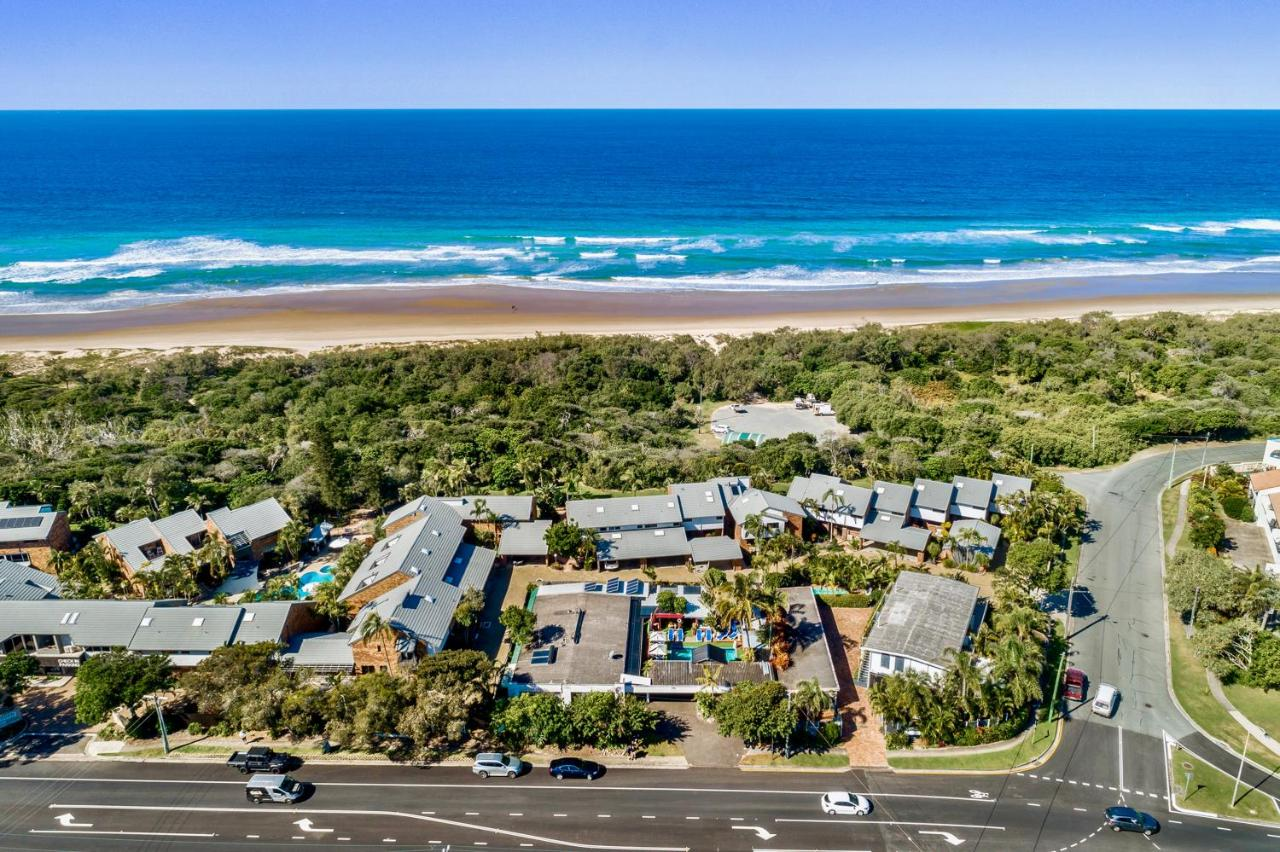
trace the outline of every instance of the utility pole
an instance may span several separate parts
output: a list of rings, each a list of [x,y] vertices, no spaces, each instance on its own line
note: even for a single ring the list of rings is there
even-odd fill
[[[1171,457],[1171,463],[1169,477],[1167,487],[1171,487],[1173,483],[1174,473],[1174,466],[1176,459],[1176,453],[1178,441],[1175,437],[1173,444],[1173,449]]]
[[[1241,781],[1245,759],[1245,755],[1248,747],[1251,733],[1250,729],[1246,728],[1246,739],[1244,747],[1241,753],[1241,757],[1238,771],[1233,789],[1232,806],[1234,809],[1239,800],[1236,795]]]
[[[1207,465],[1207,452],[1210,433],[1206,431],[1204,447],[1202,453],[1202,459],[1201,466],[1203,470],[1202,487],[1207,487],[1207,481],[1208,472]]]
[[[1193,599],[1193,606],[1191,610],[1190,622],[1189,626],[1193,633],[1195,629],[1195,618],[1198,605],[1198,598],[1200,591],[1200,587],[1197,585]]]
[[[1092,442],[1091,453],[1096,455],[1097,439],[1097,425],[1095,421],[1092,428]]]
[[[161,705],[157,694],[153,694],[153,700],[157,716],[159,731],[161,735],[164,753],[167,755],[170,751],[169,743]]]

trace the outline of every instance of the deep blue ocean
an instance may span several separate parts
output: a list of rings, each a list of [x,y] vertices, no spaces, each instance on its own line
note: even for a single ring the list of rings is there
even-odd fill
[[[184,298],[309,288],[498,281],[542,287],[594,289],[802,289],[1130,274],[1280,271],[1280,112],[974,111],[205,111],[0,113],[0,312],[103,310]]]

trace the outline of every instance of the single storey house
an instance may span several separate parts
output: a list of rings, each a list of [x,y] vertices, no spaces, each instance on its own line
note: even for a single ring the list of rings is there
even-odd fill
[[[941,676],[949,665],[952,653],[969,647],[971,636],[985,618],[986,603],[978,597],[978,589],[966,583],[914,571],[901,572],[877,614],[872,628],[863,643],[857,683],[866,687],[878,678],[910,670],[918,671],[932,677]]]

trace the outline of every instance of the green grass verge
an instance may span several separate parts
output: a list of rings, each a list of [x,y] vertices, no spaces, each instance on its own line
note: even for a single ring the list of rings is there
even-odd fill
[[[829,752],[819,753],[800,753],[788,758],[778,754],[767,753],[749,754],[742,758],[739,765],[748,766],[767,766],[809,768],[844,768],[849,766],[848,754],[841,750],[834,750]]]
[[[1273,739],[1280,740],[1280,694],[1241,684],[1224,684],[1224,691],[1231,703],[1253,723],[1263,728]]]
[[[357,761],[389,762],[389,758],[384,754],[349,751],[335,751],[327,755],[323,754],[319,748],[311,747],[290,747],[286,750],[291,754],[300,757],[331,757],[335,759]],[[236,749],[225,746],[211,746],[196,744],[174,746],[168,756],[174,757],[193,756],[207,757],[212,756],[228,758]],[[158,746],[134,750],[126,750],[111,756],[145,758],[166,757],[162,746]]]
[[[1184,808],[1230,818],[1246,819],[1280,823],[1280,811],[1270,797],[1241,785],[1239,801],[1232,805],[1235,785],[1233,778],[1186,752],[1175,750],[1170,758],[1169,771],[1175,803]],[[1188,771],[1191,779],[1187,784]]]
[[[914,770],[952,770],[975,771],[1009,770],[1032,761],[1039,757],[1052,745],[1056,734],[1057,722],[1044,721],[1038,723],[1028,736],[1016,744],[1000,749],[982,752],[930,754],[923,750],[918,754],[889,757],[889,765],[895,769]]]

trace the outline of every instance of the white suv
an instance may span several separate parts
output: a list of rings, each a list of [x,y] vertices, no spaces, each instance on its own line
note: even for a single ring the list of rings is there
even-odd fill
[[[472,772],[486,779],[494,775],[514,778],[521,774],[526,765],[517,757],[506,755],[501,753],[478,753],[472,767]]]

